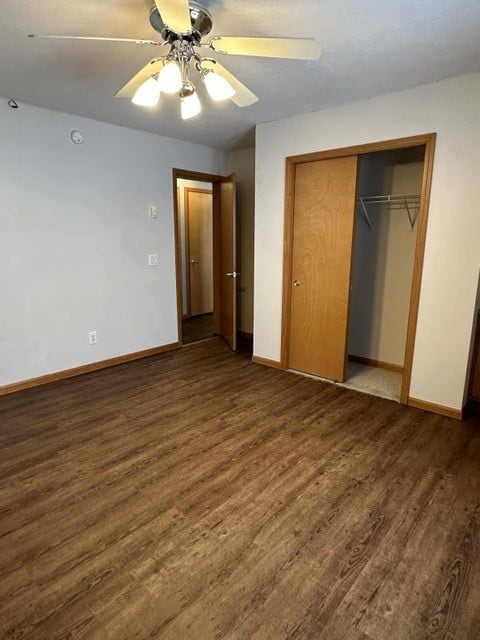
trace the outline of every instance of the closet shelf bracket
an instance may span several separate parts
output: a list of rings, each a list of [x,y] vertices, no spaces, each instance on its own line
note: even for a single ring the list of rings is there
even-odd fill
[[[373,229],[371,221],[368,213],[368,209],[367,205],[379,205],[390,210],[395,210],[402,209],[406,211],[412,230],[417,220],[420,208],[420,194],[406,194],[404,195],[390,195],[368,196],[364,196],[357,198],[360,205],[360,210],[366,222],[371,230]]]
[[[359,198],[359,201],[361,206],[361,210],[364,218],[370,229],[371,231],[373,228],[370,219],[368,215],[368,212],[363,198]]]

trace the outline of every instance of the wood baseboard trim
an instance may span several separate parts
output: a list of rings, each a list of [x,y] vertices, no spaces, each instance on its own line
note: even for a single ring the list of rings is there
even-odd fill
[[[252,363],[270,367],[273,368],[279,369],[283,369],[280,362],[278,361],[265,358],[259,356],[253,355],[252,358]]]
[[[463,410],[450,407],[431,402],[426,401],[412,397],[408,397],[407,405],[413,407],[435,413],[451,418],[459,420],[463,420]]]
[[[389,370],[394,371],[399,373],[403,373],[403,366],[394,364],[365,357],[353,355],[348,356],[349,361]]]
[[[50,383],[69,378],[78,376],[132,361],[156,355],[179,348],[180,344],[176,342],[157,347],[116,357],[108,359],[45,375],[6,385],[0,387],[0,396],[2,396],[38,386],[42,386]]]

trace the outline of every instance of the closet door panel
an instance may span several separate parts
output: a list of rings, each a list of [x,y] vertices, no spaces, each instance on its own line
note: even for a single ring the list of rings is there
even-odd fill
[[[293,250],[289,359],[290,368],[338,381],[345,380],[349,297],[355,212],[358,156],[350,156],[299,164],[296,167],[294,213]]]

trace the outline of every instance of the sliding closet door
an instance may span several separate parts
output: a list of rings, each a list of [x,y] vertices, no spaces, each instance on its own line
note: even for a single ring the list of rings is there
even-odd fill
[[[357,169],[357,155],[298,164],[296,165],[293,230],[293,257],[289,352],[288,367],[336,381],[345,380],[349,296],[356,197]]]

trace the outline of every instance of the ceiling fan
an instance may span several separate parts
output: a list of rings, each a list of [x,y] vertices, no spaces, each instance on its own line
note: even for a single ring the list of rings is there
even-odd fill
[[[96,41],[121,42],[162,47],[167,53],[153,59],[116,93],[116,97],[131,99],[134,104],[146,107],[154,107],[159,103],[161,93],[176,94],[180,97],[181,117],[185,120],[196,116],[202,109],[192,78],[194,71],[200,76],[210,97],[215,101],[230,99],[239,107],[248,107],[259,100],[254,94],[214,58],[202,55],[204,50],[222,54],[286,58],[304,60],[317,60],[320,54],[319,44],[313,39],[247,37],[215,36],[207,38],[213,26],[213,20],[208,10],[196,2],[187,0],[156,0],[149,17],[151,25],[161,36],[162,41],[103,37],[56,35],[32,35],[28,37]]]

